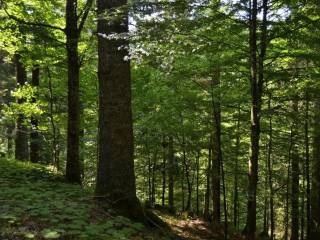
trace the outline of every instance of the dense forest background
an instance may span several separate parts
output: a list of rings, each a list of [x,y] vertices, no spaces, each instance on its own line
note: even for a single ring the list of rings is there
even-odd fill
[[[320,6],[318,1],[280,0],[168,0],[141,1],[83,0],[1,0],[0,5],[0,85],[1,97],[0,146],[2,158],[27,161],[48,166],[55,172],[64,174],[68,182],[80,184],[86,189],[93,189],[96,197],[110,203],[124,215],[143,222],[144,208],[158,209],[180,217],[200,217],[211,223],[211,228],[228,239],[236,231],[248,239],[320,240]]]

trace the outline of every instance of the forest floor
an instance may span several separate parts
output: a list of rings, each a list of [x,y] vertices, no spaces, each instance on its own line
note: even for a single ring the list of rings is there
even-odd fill
[[[156,210],[153,212],[157,215],[165,222],[169,225],[172,231],[177,237],[177,239],[186,240],[224,240],[224,231],[222,226],[214,229],[213,231],[213,226],[207,221],[201,218],[195,217],[187,217],[187,213],[183,213],[178,216],[174,216],[164,212],[166,211],[160,211]],[[228,240],[243,240],[243,236],[237,231],[233,231],[228,233]]]
[[[172,231],[179,239],[198,240],[220,239],[221,234],[218,235],[213,233],[212,228],[209,223],[199,218],[187,218],[189,217],[184,218],[167,214],[161,211],[155,210],[154,213],[159,216],[162,220],[168,224],[172,230]]]
[[[82,239],[97,240],[111,240],[115,239],[119,240],[160,239],[166,239],[157,231],[148,229],[142,224],[133,222],[126,218],[118,215],[111,209],[103,210],[94,200],[90,191],[83,189],[79,186],[65,183],[62,176],[53,172],[46,168],[40,165],[15,161],[11,160],[0,159],[0,240],[17,240],[34,239],[38,240],[49,239],[74,240]]]
[[[207,222],[199,218],[191,218],[179,216],[173,216],[157,210],[152,211],[158,216],[169,226],[171,232],[170,237],[167,231],[158,229],[150,229],[139,223],[135,223],[124,217],[117,215],[114,210],[105,206],[103,208],[94,200],[92,192],[79,186],[65,183],[63,176],[41,165],[21,162],[12,160],[0,159],[0,240],[21,240],[32,239],[39,240],[50,239],[73,240],[111,240],[115,239],[120,240],[131,240],[149,239],[159,240],[163,239],[186,240],[218,240],[223,239],[222,232],[218,233],[213,233],[212,228]],[[242,239],[240,238],[230,238],[233,239]]]

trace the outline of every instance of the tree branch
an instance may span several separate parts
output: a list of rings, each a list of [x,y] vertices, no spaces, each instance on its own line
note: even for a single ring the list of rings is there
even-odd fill
[[[5,7],[4,9],[3,9],[8,17],[13,20],[19,23],[26,25],[33,26],[44,27],[56,30],[59,30],[65,32],[65,29],[63,28],[48,24],[45,23],[31,22],[26,21],[15,16],[10,14]]]
[[[87,18],[90,10],[92,6],[93,2],[93,0],[87,0],[87,1],[81,14],[80,13],[80,17],[82,15],[78,29],[78,30],[79,36],[83,28]]]

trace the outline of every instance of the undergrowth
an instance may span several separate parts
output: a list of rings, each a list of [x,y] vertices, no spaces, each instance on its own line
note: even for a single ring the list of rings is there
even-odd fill
[[[118,215],[111,209],[106,210],[97,205],[90,191],[82,188],[80,186],[65,183],[62,176],[40,165],[28,163],[20,162],[13,160],[0,159],[0,239],[5,239],[10,240],[17,239],[21,240],[28,239],[62,239],[71,240],[75,239],[110,240],[132,239],[136,240],[143,239],[165,239],[147,229],[142,224],[133,222],[126,218]]]

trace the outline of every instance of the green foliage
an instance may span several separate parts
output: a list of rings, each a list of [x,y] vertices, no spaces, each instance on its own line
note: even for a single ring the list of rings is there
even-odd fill
[[[215,101],[220,103],[222,112],[221,137],[229,220],[232,216],[236,181],[239,194],[239,228],[244,227],[246,221],[247,181],[247,162],[249,157],[250,135],[250,68],[248,16],[246,1],[162,1],[129,1],[131,28],[129,36],[132,71],[133,111],[135,142],[135,163],[138,196],[143,201],[149,201],[151,189],[148,182],[154,177],[155,204],[161,203],[163,174],[166,170],[163,161],[168,153],[164,146],[172,136],[174,140],[174,152],[175,206],[187,221],[189,213],[184,211],[182,201],[186,200],[187,190],[185,174],[187,167],[192,181],[191,211],[195,211],[195,189],[196,159],[199,152],[199,185],[200,213],[203,209],[208,173],[208,151],[213,131],[213,109]],[[1,111],[1,150],[6,149],[10,134],[7,130],[13,127],[15,118],[22,113],[26,116],[25,125],[30,129],[30,116],[39,119],[39,132],[43,140],[41,154],[43,163],[57,165],[52,156],[58,151],[60,170],[65,168],[67,120],[67,80],[65,34],[60,30],[26,23],[38,23],[65,28],[64,0],[6,0],[0,11],[0,42],[1,58],[0,70],[1,96],[5,99]],[[265,200],[270,193],[266,188],[269,117],[272,117],[273,133],[272,138],[273,186],[276,191],[274,197],[278,237],[282,236],[285,228],[286,190],[291,187],[286,183],[290,175],[290,139],[291,125],[295,116],[290,110],[290,102],[299,99],[299,120],[304,121],[306,91],[310,92],[310,108],[320,88],[319,4],[315,1],[269,1],[268,42],[264,73],[265,79],[261,120],[261,148],[259,161],[258,228],[263,226]],[[11,233],[29,239],[37,238],[112,239],[128,239],[143,231],[143,227],[124,218],[102,213],[100,208],[96,207],[89,192],[76,186],[65,184],[61,174],[50,173],[42,166],[1,160],[0,165],[0,206],[2,234],[8,237]],[[81,156],[84,171],[83,183],[85,187],[94,186],[96,173],[98,121],[97,42],[95,11],[90,11],[79,45],[82,66],[80,87],[81,113]],[[22,61],[27,69],[29,82],[31,69],[36,65],[40,68],[40,86],[37,90],[28,84],[22,87],[15,86],[13,56],[18,52],[22,57]],[[301,123],[296,141],[299,146],[299,157],[304,160],[303,127]],[[213,86],[213,80],[218,72],[220,82],[219,86]],[[305,192],[305,179],[301,179],[301,193]],[[110,18],[112,14],[105,13],[98,17]],[[83,8],[85,1],[79,1],[79,10]],[[114,15],[119,16],[122,9],[116,9]],[[182,163],[184,150],[186,154],[186,164]],[[271,109],[266,105],[271,95]],[[258,46],[262,34],[258,29]],[[8,13],[25,22],[14,20]],[[16,102],[24,98],[22,105]],[[299,168],[304,169],[302,159]],[[310,134],[314,130],[311,125]]]
[[[3,238],[16,236],[20,239],[97,239],[142,239],[144,234],[148,234],[145,228],[142,224],[133,222],[124,217],[110,214],[105,212],[96,205],[90,191],[83,189],[79,186],[64,183],[63,177],[59,174],[53,172],[43,166],[34,164],[19,162],[11,160],[0,159],[0,186],[1,190],[0,197],[1,204],[0,209],[0,237]]]
[[[11,96],[17,99],[18,100],[23,100],[23,103],[13,102],[9,103],[9,104],[4,106],[2,111],[5,115],[7,119],[6,120],[8,121],[16,119],[19,114],[23,114],[25,116],[29,118],[32,116],[38,118],[40,118],[43,113],[44,113],[43,109],[45,108],[45,103],[38,101],[33,103],[33,99],[37,98],[38,90],[38,89],[28,84],[27,84],[23,86],[18,88],[11,92]]]

